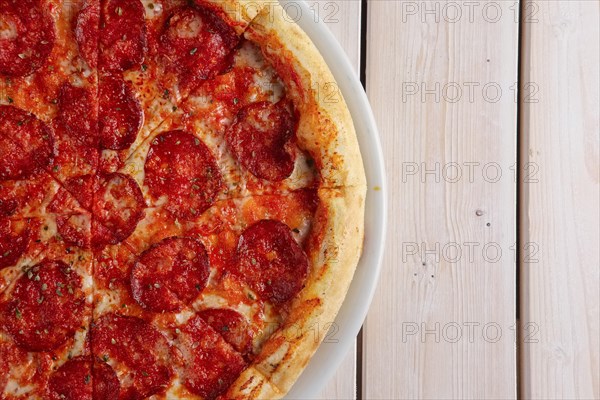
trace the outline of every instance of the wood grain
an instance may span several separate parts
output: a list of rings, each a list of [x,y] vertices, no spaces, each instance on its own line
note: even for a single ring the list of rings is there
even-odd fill
[[[336,37],[344,49],[356,72],[358,78],[360,69],[361,19],[361,0],[308,0],[308,3],[315,15],[316,20],[324,22]],[[356,344],[349,352],[342,364],[330,382],[320,395],[319,399],[343,399],[347,400],[356,398]]]
[[[527,1],[523,13],[531,18],[524,24],[523,61],[522,72],[524,88],[522,101],[521,146],[523,177],[521,188],[523,200],[521,211],[521,315],[524,341],[521,353],[521,394],[524,398],[547,399],[600,399],[599,308],[600,257],[598,248],[600,235],[599,196],[599,134],[600,84],[598,67],[600,60],[598,43],[600,6],[597,1]]]
[[[517,109],[514,90],[517,78],[518,28],[513,2],[495,2],[502,14],[498,20],[489,7],[483,15],[482,2],[474,9],[470,20],[466,3],[458,2],[463,17],[457,20],[445,1],[391,1],[368,2],[367,89],[381,133],[390,190],[390,212],[387,248],[380,284],[364,328],[364,358],[363,399],[508,399],[516,397],[515,313],[516,271],[514,252],[516,237],[516,184],[515,180]]]

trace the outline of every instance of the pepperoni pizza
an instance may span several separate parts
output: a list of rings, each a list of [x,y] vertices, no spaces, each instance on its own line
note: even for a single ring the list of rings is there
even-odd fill
[[[331,326],[349,285],[362,248],[365,175],[350,115],[331,74],[314,45],[277,2],[257,0],[0,0],[0,399],[259,399],[285,396]]]

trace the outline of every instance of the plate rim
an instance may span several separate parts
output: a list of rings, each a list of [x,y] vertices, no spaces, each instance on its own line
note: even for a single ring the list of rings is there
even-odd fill
[[[279,0],[284,8],[296,7],[297,15],[294,20],[308,35],[320,52],[333,74],[346,101],[350,110],[357,134],[367,177],[367,190],[365,216],[365,238],[362,254],[348,292],[334,322],[334,333],[330,335],[330,340],[321,344],[292,388],[285,398],[289,400],[294,399],[315,399],[331,379],[346,356],[358,334],[366,317],[376,290],[382,266],[387,228],[388,201],[387,196],[387,184],[382,147],[374,115],[365,91],[345,52],[326,24],[311,11],[306,0]]]

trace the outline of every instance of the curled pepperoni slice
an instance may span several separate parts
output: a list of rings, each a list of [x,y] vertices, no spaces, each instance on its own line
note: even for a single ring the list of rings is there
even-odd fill
[[[201,318],[196,315],[189,320],[185,326],[180,329],[180,333],[175,343],[176,348],[175,355],[180,376],[185,386],[192,392],[201,396],[205,399],[214,399],[225,391],[235,380],[246,366],[242,357],[213,329]]]
[[[244,317],[234,310],[228,309],[206,309],[201,311],[197,314],[210,326],[223,337],[225,341],[231,345],[236,351],[242,354],[248,354],[252,349],[252,333],[249,328],[249,323]]]
[[[254,103],[241,109],[235,118],[234,122],[225,135],[228,146],[239,163],[257,177],[271,181],[280,181],[290,176],[294,170],[295,154],[292,146],[295,133],[295,118],[287,102],[281,101],[275,104],[268,102],[262,102]]]
[[[0,217],[0,270],[7,267],[15,265],[22,255],[29,244],[29,230],[27,225],[27,221],[11,221]]]
[[[207,254],[203,245],[198,240],[186,238],[167,238],[145,251],[139,258],[132,269],[131,282],[133,297],[142,307],[155,312],[169,312],[181,310],[182,306],[188,304],[197,297],[201,290],[205,288],[209,275],[209,263]]]
[[[236,255],[237,259],[237,268],[236,273],[255,291],[262,297],[267,299],[276,304],[284,303],[297,294],[302,288],[308,272],[308,258],[293,237],[288,226],[280,222],[272,220],[262,220],[247,228],[239,238]]]
[[[16,77],[29,75],[39,69],[46,61],[53,48],[55,40],[54,24],[52,18],[40,5],[38,0],[5,0],[0,2],[0,74]]]
[[[82,290],[82,282],[80,276],[62,261],[50,261],[46,260],[28,270],[16,283],[10,297],[8,303],[0,305],[0,326],[8,332],[19,346],[29,351],[47,351],[55,349],[72,337],[81,324],[85,306],[85,296]]]
[[[0,180],[21,179],[29,177],[49,165],[53,157],[54,143],[51,131],[47,125],[32,114],[12,106],[0,105]]]
[[[99,0],[86,0],[84,6],[78,15],[76,23],[75,32],[76,40],[78,44],[80,54],[91,68],[96,68],[98,61],[99,26],[100,22],[100,9]]]
[[[152,196],[156,199],[162,196],[168,196],[166,208],[178,218],[191,219],[198,216],[211,206],[223,185],[222,178],[214,157],[206,145],[196,137],[181,130],[176,130],[160,134],[153,141],[148,154],[145,165],[145,182],[148,186]]]
[[[143,113],[139,101],[136,99],[131,90],[124,80],[116,75],[104,75],[100,77],[99,94],[99,110],[100,118],[99,123],[100,145],[104,149],[121,150],[129,148],[135,140],[143,122]]]
[[[219,17],[211,11],[202,7],[190,6],[178,9],[169,17],[165,29],[160,38],[160,50],[167,64],[167,70],[177,73],[181,83],[191,88],[196,87],[201,81],[212,78],[228,65],[228,56],[236,46],[239,40],[234,30]]]
[[[142,399],[163,392],[171,380],[172,371],[169,365],[170,355],[170,348],[166,338],[147,322],[139,318],[122,316],[115,314],[108,314],[101,317],[94,325],[91,331],[92,339],[92,350],[98,362],[107,362],[115,368],[124,371],[121,378],[121,399]]]
[[[104,70],[124,71],[139,65],[143,62],[147,49],[147,39],[144,8],[140,0],[101,0],[102,11],[99,35],[100,43],[100,51],[99,58],[100,68]]]
[[[91,360],[86,357],[78,357],[70,360],[65,363],[51,375],[48,384],[48,389],[50,400],[61,400],[65,399],[74,400],[110,400],[119,398],[120,383],[114,370],[106,363],[96,363],[92,366]]]
[[[72,85],[68,82],[63,84],[59,90],[58,97],[59,114],[58,118],[60,126],[69,137],[83,143],[91,145],[95,145],[97,141],[97,133],[98,129],[97,118],[97,99],[94,92],[89,89]]]
[[[95,176],[94,189],[94,201],[92,212],[94,220],[92,226],[92,241],[94,246],[102,247],[108,244],[117,244],[124,240],[131,235],[137,226],[138,222],[143,218],[145,205],[142,193],[136,182],[130,176],[120,173],[111,173]]]

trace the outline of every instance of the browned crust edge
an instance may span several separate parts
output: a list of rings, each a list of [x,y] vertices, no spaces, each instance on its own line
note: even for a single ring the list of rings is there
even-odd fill
[[[297,134],[299,146],[311,154],[320,173],[321,187],[318,193],[320,202],[308,247],[311,270],[304,288],[290,306],[290,314],[280,329],[266,342],[256,360],[231,386],[225,397],[235,399],[278,399],[286,395],[298,378],[325,337],[341,306],[351,282],[362,251],[364,234],[364,217],[366,190],[365,172],[352,119],[346,103],[332,74],[320,53],[306,34],[285,12],[278,2],[264,1],[265,7],[247,26],[245,37],[259,45],[286,85],[288,98],[292,100],[300,116]]]
[[[308,253],[311,264],[311,270],[306,285],[297,298],[292,302],[290,314],[283,325],[265,344],[261,352],[250,369],[260,373],[255,379],[253,386],[256,390],[242,390],[249,376],[243,375],[230,387],[227,397],[238,399],[270,399],[283,397],[291,388],[320,344],[334,320],[347,292],[360,256],[364,237],[364,209],[366,193],[366,188],[349,187],[347,188],[319,189],[320,206],[317,211]]]
[[[258,44],[266,57],[275,68],[286,85],[288,98],[292,100],[300,116],[297,134],[299,145],[312,155],[320,172],[322,187],[330,187],[366,186],[366,181],[363,163],[352,118],[336,81],[320,53],[307,35],[285,12],[278,2],[269,2],[260,14],[251,22],[245,33],[246,38]]]

